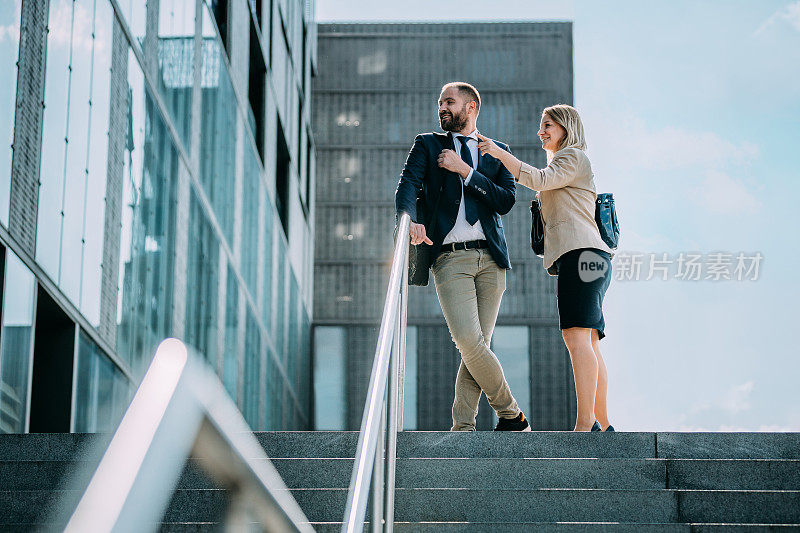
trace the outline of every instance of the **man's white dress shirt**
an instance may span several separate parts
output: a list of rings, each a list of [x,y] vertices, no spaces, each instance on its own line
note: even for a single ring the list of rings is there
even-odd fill
[[[478,130],[476,129],[467,136],[470,140],[467,141],[467,145],[470,151],[473,163],[473,167],[466,179],[462,181],[459,177],[462,186],[461,199],[455,224],[451,231],[444,238],[443,244],[486,239],[480,220],[476,221],[475,225],[471,225],[467,222],[465,211],[464,184],[469,182],[478,164],[478,150],[477,145],[479,141],[477,137]],[[459,133],[452,133],[455,151],[460,157],[462,144],[463,135]]]

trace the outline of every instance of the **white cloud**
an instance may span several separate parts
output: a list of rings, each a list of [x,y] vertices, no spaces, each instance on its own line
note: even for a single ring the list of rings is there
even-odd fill
[[[644,120],[634,115],[622,116],[617,112],[609,113],[602,111],[598,113],[587,111],[586,123],[588,123],[590,151],[594,163],[595,158],[614,157],[616,165],[625,165],[629,170],[656,169],[661,171],[696,167],[700,169],[718,168],[730,165],[748,165],[758,157],[760,152],[758,146],[750,142],[734,143],[712,132],[670,127],[651,129]],[[619,131],[624,133],[624,152],[620,154]],[[615,135],[603,135],[604,130],[614,131]]]
[[[750,180],[742,179],[760,156],[760,148],[750,141],[734,142],[714,132],[669,126],[661,128],[653,128],[642,119],[631,113],[612,112],[607,109],[586,109],[585,122],[589,139],[589,153],[598,185],[602,188],[611,186],[641,196],[652,195],[655,199],[668,190],[684,194],[688,201],[714,214],[755,214],[761,209],[762,203],[758,198],[763,184],[748,185]],[[620,150],[619,132],[624,132],[624,151]],[[616,134],[603,134],[606,130]]]
[[[693,201],[713,213],[722,214],[745,214],[752,215],[761,210],[762,202],[743,183],[735,180],[725,172],[710,169],[706,174],[705,180],[697,187],[692,190],[689,196]]]
[[[720,407],[731,414],[737,414],[750,409],[750,400],[754,387],[754,381],[748,381],[740,385],[735,386],[730,389],[724,394],[719,403]]]
[[[764,21],[754,33],[756,35],[761,35],[776,24],[785,23],[796,30],[800,32],[800,0],[799,0],[785,6],[774,13]]]
[[[680,416],[678,420],[680,431],[736,431],[740,430],[731,425],[722,424],[715,429],[705,425],[700,426],[695,424],[698,420],[702,425],[705,421],[729,418],[747,411],[752,407],[750,401],[755,385],[753,381],[747,381],[738,385],[734,385],[717,397],[712,399],[700,401],[691,406],[686,413]]]
[[[21,19],[21,0],[16,0],[15,5],[13,21],[11,24],[4,25],[0,25],[0,43],[7,39],[13,42],[17,42],[19,38],[20,28],[19,24]]]

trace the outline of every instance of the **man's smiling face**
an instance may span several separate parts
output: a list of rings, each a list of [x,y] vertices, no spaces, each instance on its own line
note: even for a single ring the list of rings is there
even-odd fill
[[[459,132],[465,128],[467,124],[467,107],[468,103],[465,98],[456,87],[451,87],[444,90],[441,94],[438,103],[438,109],[440,124],[441,128],[445,131],[454,132]]]

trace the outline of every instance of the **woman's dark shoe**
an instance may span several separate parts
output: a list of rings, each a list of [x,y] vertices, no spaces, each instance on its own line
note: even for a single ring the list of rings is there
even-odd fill
[[[615,432],[614,426],[610,425],[603,431],[608,432]]]
[[[521,412],[517,417],[512,419],[500,418],[494,430],[495,431],[507,431],[530,432],[531,428],[527,420]]]
[[[596,419],[591,429],[592,432],[602,432],[602,428],[598,421]]]

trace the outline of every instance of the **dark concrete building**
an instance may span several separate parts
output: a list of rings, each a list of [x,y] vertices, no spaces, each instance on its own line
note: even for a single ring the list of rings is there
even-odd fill
[[[0,274],[3,304],[0,337],[0,432],[108,431],[113,428],[161,339],[170,336],[182,338],[208,360],[253,429],[309,429],[312,396],[310,338],[312,294],[314,148],[310,125],[310,80],[317,56],[313,0],[9,0],[0,4],[0,127],[6,148],[0,150]]]
[[[573,103],[572,23],[527,23],[383,24],[319,24],[319,72],[313,83],[314,123],[318,157],[316,207],[315,291],[314,295],[316,423],[318,429],[358,429],[387,285],[394,223],[394,194],[399,174],[416,133],[439,130],[436,103],[444,82],[465,80],[477,86],[483,99],[477,128],[486,135],[507,142],[519,158],[543,167],[546,161],[537,134],[542,108],[555,103]],[[529,250],[531,190],[518,188],[515,208],[503,219],[513,264],[492,343],[502,363],[513,393],[537,429],[571,429],[575,411],[574,387],[569,358],[558,328],[554,278],[544,272],[540,259]],[[459,355],[451,339],[432,286],[410,289],[405,428],[431,430],[448,429]],[[478,429],[491,428],[493,414],[484,397],[481,401]]]

